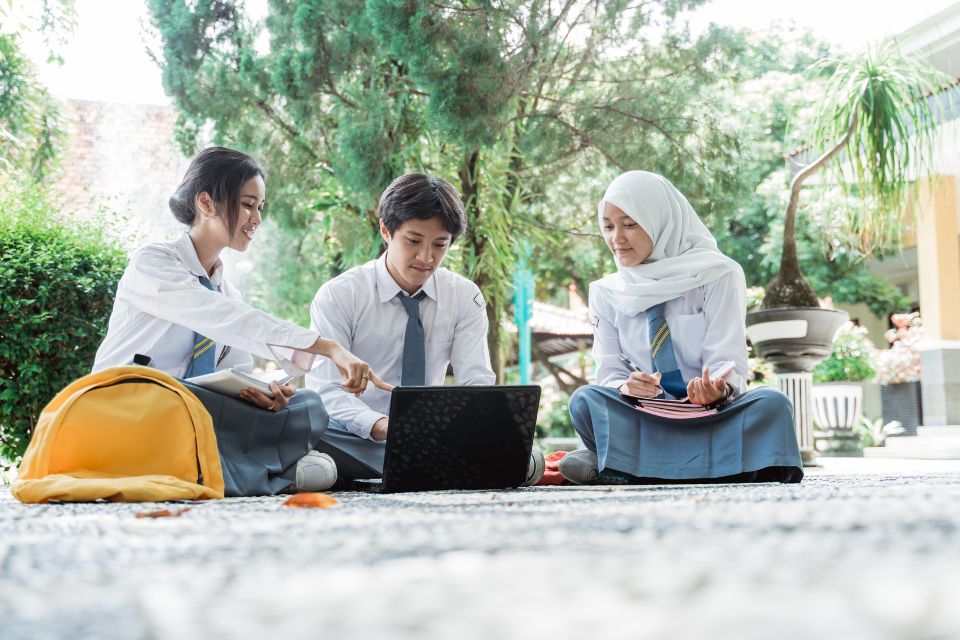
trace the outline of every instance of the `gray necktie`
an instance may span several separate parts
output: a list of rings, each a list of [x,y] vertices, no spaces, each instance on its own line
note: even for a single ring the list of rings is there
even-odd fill
[[[422,291],[414,297],[410,297],[401,292],[397,296],[403,305],[408,316],[404,339],[402,359],[401,386],[421,386],[425,384],[425,344],[424,331],[420,316],[419,305],[426,293]]]

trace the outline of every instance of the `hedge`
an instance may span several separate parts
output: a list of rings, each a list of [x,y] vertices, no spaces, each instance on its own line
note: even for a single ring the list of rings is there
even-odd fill
[[[126,262],[125,253],[115,244],[107,241],[98,225],[62,216],[37,186],[10,190],[0,194],[0,468],[17,465],[29,441],[40,412],[53,396],[71,381],[89,372],[97,349],[105,333],[118,281]]]

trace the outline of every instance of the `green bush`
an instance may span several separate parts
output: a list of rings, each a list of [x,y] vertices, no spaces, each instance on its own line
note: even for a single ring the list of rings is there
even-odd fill
[[[814,383],[839,382],[858,382],[872,379],[875,374],[874,366],[876,350],[874,346],[867,336],[867,329],[860,326],[854,326],[849,320],[838,331],[834,340],[831,355],[813,370],[813,379]]]
[[[73,220],[58,213],[39,187],[14,188],[8,183],[0,192],[0,468],[17,465],[28,443],[41,410],[55,394],[73,380],[89,372],[97,348],[105,333],[118,281],[126,262],[125,253],[104,238],[103,230],[86,221]]]

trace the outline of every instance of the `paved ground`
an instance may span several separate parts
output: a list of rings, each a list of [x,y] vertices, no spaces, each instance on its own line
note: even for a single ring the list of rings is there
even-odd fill
[[[960,636],[960,463],[894,463],[881,466],[859,461],[830,463],[797,485],[600,488],[538,488],[509,492],[434,493],[387,496],[340,493],[341,505],[325,511],[283,508],[281,499],[240,499],[199,504],[180,517],[152,520],[133,517],[150,505],[20,505],[0,488],[0,638],[456,638],[669,638],[811,638],[939,640]]]

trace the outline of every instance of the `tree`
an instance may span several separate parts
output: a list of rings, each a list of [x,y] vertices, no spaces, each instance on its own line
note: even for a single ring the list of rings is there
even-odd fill
[[[558,235],[550,206],[552,188],[577,172],[597,177],[640,166],[672,175],[683,190],[711,210],[710,194],[736,178],[736,145],[714,119],[712,106],[702,99],[707,87],[729,76],[740,40],[717,28],[693,39],[676,21],[679,13],[701,3],[697,0],[662,0],[638,5],[627,1],[546,0],[493,2],[271,0],[262,32],[232,3],[215,0],[189,2],[149,1],[163,49],[154,54],[163,67],[165,86],[180,110],[179,136],[186,152],[193,152],[208,121],[218,142],[243,147],[264,161],[279,192],[271,195],[271,208],[281,226],[302,237],[323,235],[333,256],[332,273],[376,254],[375,209],[377,196],[391,179],[406,170],[425,170],[454,180],[467,206],[469,229],[450,259],[482,289],[488,303],[490,349],[499,372],[500,322],[507,304],[518,239],[543,245]],[[265,36],[270,46],[257,48],[259,37]],[[313,206],[322,193],[328,206]]]
[[[819,66],[832,70],[815,122],[810,147],[822,151],[820,155],[799,170],[793,178],[784,223],[781,261],[779,271],[767,286],[762,308],[819,307],[816,294],[802,276],[798,258],[797,215],[803,183],[833,161],[834,172],[831,177],[856,204],[844,208],[847,236],[857,241],[862,254],[887,246],[899,239],[913,172],[922,169],[931,156],[937,123],[928,98],[949,86],[949,79],[919,57],[902,54],[894,41],[888,41],[856,57],[827,62]]]
[[[33,66],[22,51],[21,33],[31,19],[39,22],[38,28],[46,41],[51,60],[59,60],[54,48],[62,34],[73,28],[73,5],[71,0],[44,0],[39,16],[25,16],[22,22],[17,22],[10,7],[0,6],[0,185],[6,180],[29,180],[42,181],[47,177],[62,146],[63,136],[58,119],[58,111],[54,102],[36,78]]]

